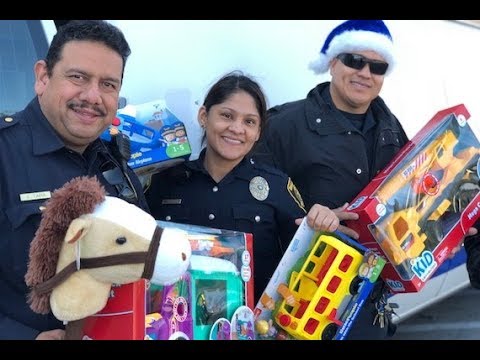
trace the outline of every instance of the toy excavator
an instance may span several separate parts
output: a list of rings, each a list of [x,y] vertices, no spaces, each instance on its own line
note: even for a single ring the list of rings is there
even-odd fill
[[[459,139],[453,129],[449,128],[427,144],[414,158],[408,161],[407,165],[390,178],[385,181],[377,191],[376,195],[381,203],[386,206],[386,215],[379,219],[370,229],[394,266],[400,265],[411,259],[418,257],[425,248],[434,249],[442,239],[444,235],[459,218],[461,210],[457,205],[456,199],[459,188],[467,183],[472,184],[478,188],[479,179],[476,170],[480,152],[478,145],[468,146],[459,143]]]

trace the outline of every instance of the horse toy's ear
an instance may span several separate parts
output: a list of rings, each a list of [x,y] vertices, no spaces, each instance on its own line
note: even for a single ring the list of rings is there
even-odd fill
[[[70,243],[70,244],[75,242],[81,240],[82,237],[86,235],[91,224],[91,223],[92,222],[85,218],[78,218],[73,220],[68,229],[65,238],[65,242]]]

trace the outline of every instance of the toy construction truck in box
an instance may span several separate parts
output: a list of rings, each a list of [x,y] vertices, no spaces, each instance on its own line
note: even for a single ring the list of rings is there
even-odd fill
[[[348,226],[357,231],[363,244],[385,255],[388,260],[382,275],[394,292],[418,292],[435,271],[461,241],[469,227],[473,225],[480,215],[479,177],[480,135],[478,121],[471,120],[467,109],[462,104],[437,113],[424,127],[371,182],[352,202],[347,211],[357,212],[360,217],[358,221],[347,222]]]
[[[304,221],[300,226],[254,310],[256,339],[271,339],[340,340],[345,338],[385,264],[384,259],[341,233],[321,233],[313,231]]]

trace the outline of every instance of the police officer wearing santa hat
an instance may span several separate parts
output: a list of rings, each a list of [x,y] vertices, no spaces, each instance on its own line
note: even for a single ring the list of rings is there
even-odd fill
[[[331,81],[320,83],[308,93],[305,99],[276,106],[269,110],[269,121],[257,149],[256,160],[273,164],[288,174],[299,189],[307,208],[315,202],[336,210],[340,220],[355,219],[353,214],[344,213],[344,204],[351,201],[409,140],[400,123],[379,95],[385,78],[394,69],[395,61],[393,39],[385,23],[381,20],[348,20],[335,27],[327,37],[321,49],[318,59],[309,65],[316,74],[331,72]],[[381,279],[355,322],[348,336],[349,339],[379,339],[394,334],[395,328],[387,306],[389,291]],[[355,238],[359,235],[341,225],[339,229]]]

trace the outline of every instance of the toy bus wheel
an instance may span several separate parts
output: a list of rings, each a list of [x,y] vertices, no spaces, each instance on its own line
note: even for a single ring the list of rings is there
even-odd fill
[[[338,328],[338,325],[334,323],[331,323],[327,325],[323,331],[321,336],[321,340],[332,340],[335,336],[337,332]]]
[[[356,295],[358,292],[361,284],[363,280],[358,276],[356,276],[351,282],[349,288],[349,293],[352,295]]]

